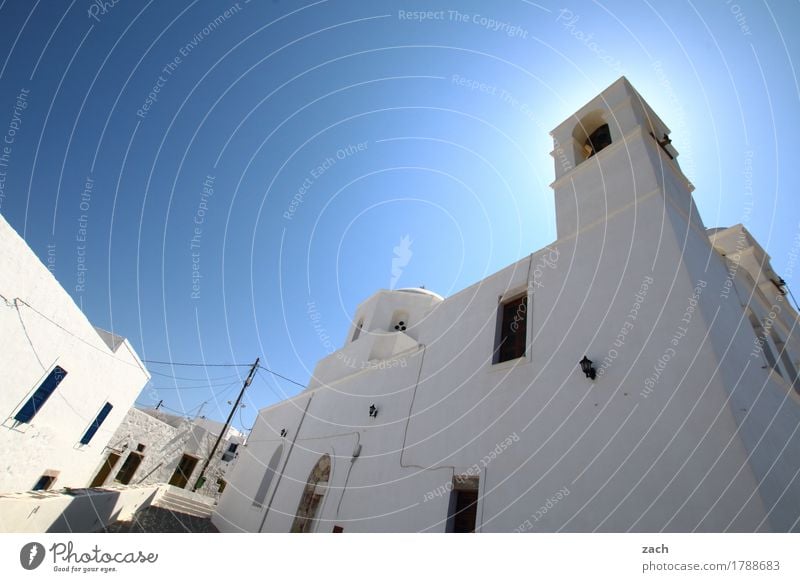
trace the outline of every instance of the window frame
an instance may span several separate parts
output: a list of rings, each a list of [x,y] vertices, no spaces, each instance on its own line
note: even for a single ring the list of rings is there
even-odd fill
[[[481,484],[479,476],[454,475],[451,484],[451,491],[448,503],[448,514],[444,533],[476,533],[480,527],[479,512],[481,500],[480,489]],[[459,526],[464,526],[464,519],[473,518],[472,529],[463,529]],[[469,501],[465,505],[463,501]]]
[[[528,356],[528,326],[531,301],[527,288],[523,290],[512,292],[500,297],[498,301],[498,306],[496,316],[496,324],[495,337],[493,346],[492,365],[497,365],[518,360]],[[504,332],[506,320],[505,318],[507,306],[512,304],[519,305],[525,304],[524,315],[520,323],[520,330],[514,334],[520,333],[522,337],[521,342],[521,353],[510,357],[505,357],[503,345],[505,336]],[[513,319],[508,325],[509,329],[514,322]],[[518,305],[514,310],[518,312]]]
[[[106,401],[97,414],[92,422],[85,431],[79,442],[80,445],[87,447],[107,418],[114,406],[110,402]]]
[[[69,372],[59,365],[54,365],[48,374],[42,379],[34,390],[29,395],[25,402],[16,412],[12,418],[16,423],[30,424],[41,410],[52,395],[58,388]],[[51,389],[49,385],[50,382],[54,382]]]

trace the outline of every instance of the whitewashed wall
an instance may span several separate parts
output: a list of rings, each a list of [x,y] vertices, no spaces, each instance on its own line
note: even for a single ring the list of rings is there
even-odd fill
[[[321,454],[330,454],[334,465],[314,530],[329,533],[335,524],[347,531],[445,531],[449,500],[446,491],[455,473],[480,475],[477,531],[785,531],[798,528],[800,512],[800,399],[792,387],[752,354],[755,337],[738,298],[723,294],[730,275],[724,259],[714,250],[692,200],[690,184],[648,132],[669,132],[623,78],[553,132],[559,144],[570,142],[577,120],[599,110],[612,125],[613,145],[577,167],[555,161],[558,241],[457,294],[426,307],[414,337],[417,347],[391,355],[406,366],[347,368],[335,362],[370,353],[382,334],[364,334],[321,362],[308,391],[262,411],[213,519],[220,531],[289,531],[309,473]],[[499,300],[528,290],[528,353],[518,360],[492,365]],[[380,292],[359,307],[357,317],[372,322],[370,309],[381,310],[377,320],[408,302],[406,291]],[[282,443],[281,474],[273,479],[263,508],[251,503],[270,458]],[[577,362],[586,354],[601,371],[594,382],[583,376]],[[800,358],[795,337],[788,339],[792,359]],[[796,323],[798,315],[785,304],[782,316]],[[740,295],[748,293],[742,273],[736,279]],[[367,416],[371,403],[378,405],[378,418]],[[355,445],[361,444],[361,455],[351,462]]]
[[[106,334],[111,344],[107,344],[48,270],[4,219],[0,217],[0,338],[0,371],[0,492],[22,491],[30,489],[44,472],[50,470],[59,472],[54,487],[85,487],[93,476],[104,453],[105,446],[150,376],[126,339]],[[30,424],[17,424],[12,418],[56,364],[67,370],[67,375]],[[79,441],[105,402],[111,402],[113,409],[90,443],[83,447]]]

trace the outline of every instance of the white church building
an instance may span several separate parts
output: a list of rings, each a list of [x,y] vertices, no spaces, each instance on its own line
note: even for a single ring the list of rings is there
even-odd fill
[[[129,342],[124,338],[93,326],[52,274],[4,218],[0,216],[0,371],[0,415],[0,494],[7,493],[87,487],[106,458],[107,444],[150,376]]]
[[[219,531],[278,532],[649,532],[800,531],[800,401],[798,316],[784,295],[786,290],[765,252],[743,226],[706,230],[665,125],[623,76],[553,130],[557,241],[446,299],[424,289],[380,290],[358,307],[344,346],[318,363],[309,386],[301,394],[262,410],[212,518]]]

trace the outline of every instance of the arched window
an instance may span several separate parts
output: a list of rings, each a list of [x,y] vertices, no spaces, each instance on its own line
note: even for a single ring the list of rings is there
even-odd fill
[[[298,506],[295,518],[290,531],[294,533],[307,533],[312,531],[313,524],[325,493],[330,476],[331,460],[329,455],[325,454],[318,461],[310,473]]]
[[[583,147],[587,158],[591,157],[612,143],[610,132],[608,124],[603,124],[591,133],[586,140]]]
[[[575,149],[575,157],[576,161],[586,160],[594,155],[612,143],[611,131],[602,111],[598,110],[589,113],[583,117],[575,127],[572,133]]]
[[[283,453],[283,444],[281,444],[272,455],[258,489],[253,500],[253,506],[258,507],[262,507],[269,489],[273,477],[277,471],[277,468]]]

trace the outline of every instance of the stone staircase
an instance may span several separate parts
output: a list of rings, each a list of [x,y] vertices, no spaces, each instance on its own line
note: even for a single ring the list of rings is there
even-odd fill
[[[214,500],[196,493],[168,485],[162,485],[160,494],[147,507],[140,507],[129,521],[119,521],[107,527],[105,531],[109,533],[182,533],[186,532],[205,533],[210,533],[218,531],[211,522],[210,518],[215,506]]]
[[[157,498],[151,505],[151,506],[204,519],[210,518],[215,506],[213,499],[186,490],[171,486],[167,486],[162,495]]]

